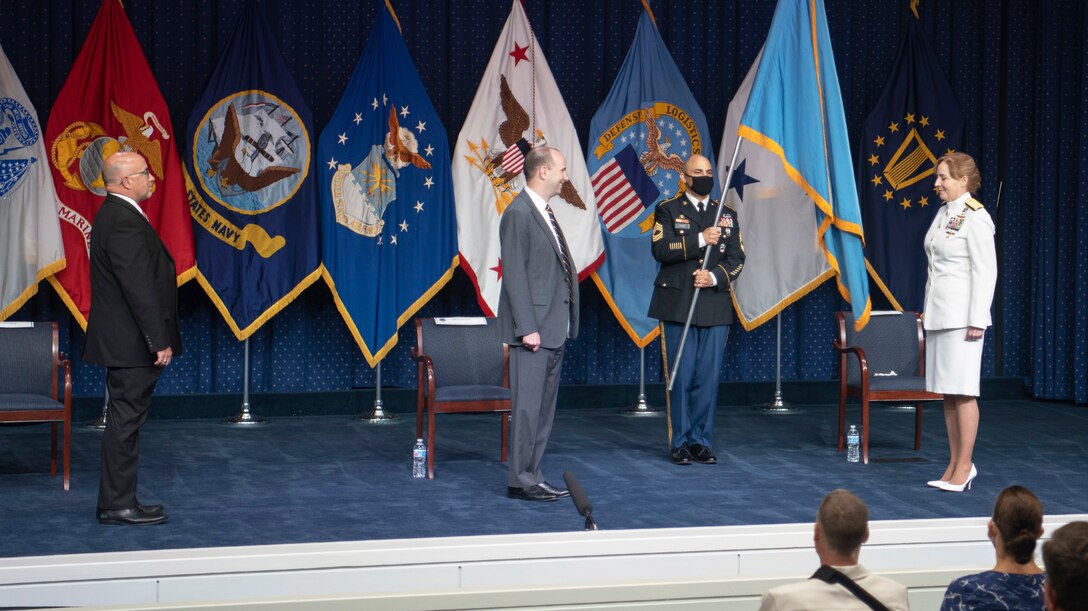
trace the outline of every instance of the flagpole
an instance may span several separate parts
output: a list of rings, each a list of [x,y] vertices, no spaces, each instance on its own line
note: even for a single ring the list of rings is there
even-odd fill
[[[673,388],[687,336],[702,287],[696,287],[678,346],[670,376],[667,390],[671,392]],[[742,138],[738,135],[736,145],[730,162],[728,166],[729,169],[723,187],[722,203],[718,206],[713,226],[718,226],[724,207],[724,202],[732,180]],[[705,271],[709,263],[711,250],[715,245],[708,243],[704,254],[701,271]],[[726,275],[726,282],[729,282],[728,275]]]
[[[640,348],[640,379],[638,400],[634,406],[621,412],[622,415],[629,416],[657,416],[664,413],[661,409],[650,406],[646,400],[645,389],[645,353],[644,348]]]
[[[250,410],[249,389],[250,349],[250,341],[248,337],[244,341],[243,385],[243,398],[241,411],[227,420],[228,424],[245,426],[263,424],[267,421],[263,418],[253,416]]]
[[[777,327],[776,356],[776,385],[774,397],[770,403],[762,404],[758,408],[762,413],[777,414],[788,414],[797,413],[799,410],[793,407],[787,402],[783,400],[781,388],[781,342],[782,336],[781,313],[776,315]]]
[[[357,419],[372,424],[385,424],[394,422],[398,418],[396,414],[390,412],[386,412],[383,408],[383,403],[381,395],[381,361],[379,361],[375,367],[376,373],[376,397],[372,411],[368,414],[360,415]]]

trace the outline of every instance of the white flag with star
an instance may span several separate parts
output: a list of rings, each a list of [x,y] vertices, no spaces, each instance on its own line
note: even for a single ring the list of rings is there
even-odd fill
[[[500,215],[525,185],[521,167],[524,156],[532,147],[546,145],[558,150],[566,157],[569,186],[550,203],[567,240],[580,280],[592,273],[603,261],[604,253],[593,189],[574,125],[519,0],[514,0],[510,14],[496,44],[455,147],[452,164],[461,264],[476,286],[480,306],[488,316],[496,315],[501,287],[501,267],[498,231]]]

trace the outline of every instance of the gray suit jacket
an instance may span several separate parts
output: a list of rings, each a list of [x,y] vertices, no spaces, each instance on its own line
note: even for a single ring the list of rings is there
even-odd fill
[[[553,236],[548,219],[536,209],[527,193],[523,190],[505,210],[500,221],[500,231],[502,282],[498,313],[505,342],[511,345],[520,345],[522,337],[533,332],[541,333],[541,347],[552,349],[560,348],[567,338],[576,338],[579,325],[577,272],[570,262],[571,282],[576,302],[570,307],[561,251]]]

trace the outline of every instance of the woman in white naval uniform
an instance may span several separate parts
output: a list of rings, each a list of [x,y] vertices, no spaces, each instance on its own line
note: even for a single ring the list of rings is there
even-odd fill
[[[980,188],[981,178],[974,160],[966,153],[954,152],[940,158],[937,165],[936,192],[945,203],[935,218],[925,238],[924,246],[928,261],[928,278],[925,295],[924,324],[926,331],[926,387],[928,391],[944,394],[944,413],[950,448],[950,462],[940,479],[931,481],[927,484],[946,491],[961,492],[970,486],[977,473],[972,457],[979,419],[978,398],[984,333],[991,324],[990,310],[996,284],[997,266],[994,239],[995,225],[981,203],[971,197],[971,192]]]

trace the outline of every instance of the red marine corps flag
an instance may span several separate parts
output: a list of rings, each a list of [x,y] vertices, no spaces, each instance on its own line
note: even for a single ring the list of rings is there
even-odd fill
[[[134,151],[144,156],[156,181],[153,196],[140,204],[175,261],[179,286],[195,274],[192,229],[174,130],[163,98],[119,0],[103,0],[86,40],[50,113],[44,139],[50,154],[49,162],[61,205],[58,211],[68,267],[49,279],[81,327],[85,329],[90,300],[88,254],[91,225],[106,193],[101,171],[104,160],[116,151]]]

